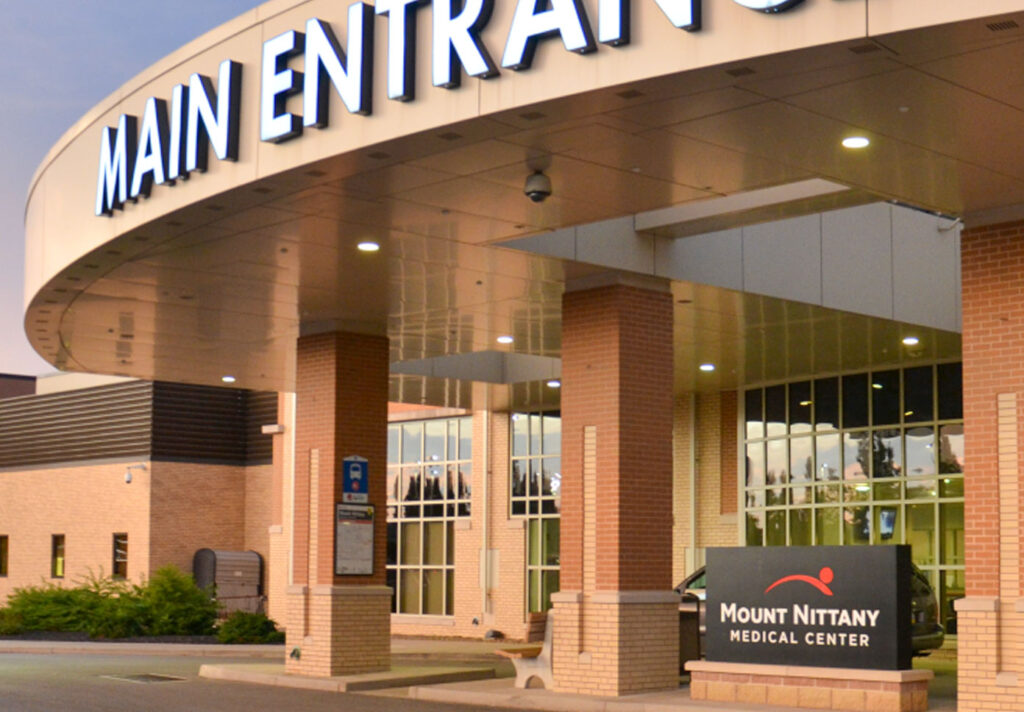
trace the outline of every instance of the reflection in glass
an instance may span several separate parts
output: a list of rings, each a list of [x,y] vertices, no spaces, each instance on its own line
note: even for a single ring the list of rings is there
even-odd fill
[[[842,414],[843,418],[842,427],[846,429],[866,427],[868,423],[868,408],[867,404],[868,378],[867,374],[846,375],[842,379]]]
[[[766,435],[769,437],[786,435],[786,412],[785,385],[780,385],[765,388],[765,398]]]
[[[561,449],[561,420],[560,415],[544,414],[543,419],[543,454],[550,454],[559,453]]]
[[[899,507],[894,505],[874,507],[875,520],[874,525],[875,539],[873,543],[878,544],[898,544],[902,539],[901,523],[899,519]]]
[[[746,439],[755,439],[764,437],[764,423],[762,413],[762,390],[759,388],[746,391],[745,396]]]
[[[865,482],[855,484],[848,484],[843,486],[843,499],[847,502],[866,502],[870,499],[871,485]]]
[[[767,467],[765,477],[766,484],[770,487],[774,485],[784,484],[788,481],[787,474],[787,465],[786,440],[767,441]]]
[[[530,454],[534,455],[538,455],[542,453],[541,445],[542,443],[542,416],[539,414],[530,414],[529,419],[530,441]]]
[[[399,462],[399,453],[400,427],[396,425],[388,425],[387,463],[392,464]]]
[[[925,499],[937,497],[937,482],[933,479],[918,480],[914,479],[908,479],[905,483],[905,491],[907,499]]]
[[[892,481],[890,482],[881,482],[873,485],[873,497],[875,501],[896,500],[900,499],[901,491],[901,481]]]
[[[790,440],[790,482],[811,482],[814,473],[813,454],[813,437],[795,437]]]
[[[415,422],[402,424],[402,445],[401,449],[402,453],[401,463],[417,463],[421,461],[422,445],[422,423]]]
[[[930,366],[906,369],[903,374],[904,382],[904,411],[903,416],[904,422],[910,423],[925,422],[933,420],[933,370]]]
[[[934,429],[930,427],[917,427],[907,429],[905,438],[906,444],[906,476],[911,477],[925,475],[934,475],[936,471],[935,461],[934,434]]]
[[[811,520],[812,513],[810,509],[806,508],[802,509],[790,511],[789,527],[790,541],[790,545],[795,546],[800,546],[811,545],[812,541]]]
[[[829,481],[839,479],[840,458],[839,453],[839,435],[834,433],[829,435],[820,435],[815,439],[816,451],[816,479],[820,481]]]
[[[840,496],[840,486],[835,484],[829,485],[818,485],[815,489],[815,502],[821,504],[835,504],[839,502]]]
[[[839,419],[838,378],[828,378],[814,381],[814,413],[815,427],[816,431],[839,429]]]
[[[765,517],[764,511],[748,511],[745,518],[746,522],[746,545],[751,546],[761,546],[764,544],[763,537]]]
[[[766,542],[768,546],[786,546],[786,510],[772,510],[767,512]]]
[[[902,472],[902,442],[899,430],[879,430],[873,432],[872,439],[873,477],[878,478],[887,478],[900,476]]]
[[[445,456],[444,452],[447,432],[447,422],[444,420],[431,420],[424,423],[424,461],[429,462],[443,460]]]
[[[963,473],[964,453],[964,431],[962,423],[955,425],[943,425],[939,427],[939,474]]]
[[[963,420],[962,395],[963,386],[962,381],[962,364],[957,362],[952,364],[942,364],[937,367],[938,397],[939,411],[938,420]]]
[[[809,381],[789,384],[789,431],[792,435],[811,431],[811,415],[812,411],[811,386]]]
[[[464,417],[459,420],[459,432],[460,430],[458,459],[463,460],[472,460],[472,417]]]
[[[513,497],[525,497],[527,493],[527,478],[528,460],[517,460],[512,462],[512,477],[511,492]]]
[[[811,503],[812,492],[812,488],[807,486],[800,487],[795,487],[791,488],[791,504],[796,505],[803,505]]]
[[[747,444],[747,454],[746,485],[750,487],[763,485],[765,481],[765,466],[764,443],[759,442]]]
[[[964,565],[964,506],[962,502],[939,504],[939,512],[942,536],[941,541],[941,563],[948,565]]]
[[[932,565],[936,563],[935,550],[935,506],[931,504],[912,504],[907,506],[906,543],[911,546],[913,562],[919,565]]]
[[[840,545],[839,513],[839,509],[834,507],[815,509],[815,545]]]
[[[746,497],[746,505],[748,508],[765,506],[765,494],[764,489],[760,488],[756,489],[747,490],[745,495]]]
[[[872,421],[874,425],[899,423],[901,419],[900,406],[900,394],[899,390],[900,378],[899,370],[884,371],[871,374],[872,414]]]
[[[868,469],[870,440],[868,432],[864,431],[843,432],[843,478],[849,480],[866,479]]]
[[[511,415],[512,425],[512,456],[521,456],[529,454],[528,448],[529,422],[528,415],[516,413]]]
[[[857,507],[847,507],[843,509],[843,521],[844,543],[848,545],[869,544],[871,540],[871,523],[869,506],[859,506]]]
[[[944,477],[939,479],[940,497],[956,497],[960,498],[964,497],[964,480],[962,476]]]

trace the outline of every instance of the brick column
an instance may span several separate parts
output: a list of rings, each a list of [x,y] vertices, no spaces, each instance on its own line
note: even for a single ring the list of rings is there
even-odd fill
[[[329,676],[386,670],[390,667],[390,589],[385,586],[386,542],[385,490],[388,380],[388,340],[383,337],[346,333],[329,333],[300,338],[297,345],[294,516],[294,537],[292,583],[287,592],[287,673],[311,676]],[[343,458],[354,454],[368,459],[369,503],[375,506],[373,574],[365,576],[336,576],[334,572],[335,548],[335,504],[341,501]]]
[[[618,282],[566,292],[562,316],[562,439],[563,465],[561,527],[561,592],[552,597],[554,609],[554,678],[557,691],[613,696],[678,686],[678,598],[672,592],[672,488],[673,334],[671,294],[661,284],[636,286]]]
[[[964,372],[966,597],[957,602],[959,661],[958,711],[965,712],[1024,709],[1024,658],[1019,654],[1024,645],[1024,596],[1021,537],[1022,529],[1021,445],[1024,441],[1024,280],[1024,222],[966,230],[962,235],[963,365]]]

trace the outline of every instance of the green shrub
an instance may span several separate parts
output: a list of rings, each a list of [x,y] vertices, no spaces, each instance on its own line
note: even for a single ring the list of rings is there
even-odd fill
[[[142,589],[142,601],[149,619],[147,634],[152,635],[210,635],[214,633],[214,625],[217,617],[218,605],[210,592],[199,588],[191,576],[183,573],[174,566],[166,566],[157,570],[149,581]]]
[[[218,607],[209,592],[199,589],[192,578],[171,565],[158,570],[149,581],[141,585],[91,575],[70,589],[49,585],[16,589],[9,597],[6,608],[0,608],[0,634],[27,631],[84,632],[95,638],[118,638],[165,635],[209,635],[213,633]]]
[[[217,633],[218,641],[225,644],[259,644],[284,642],[284,633],[278,630],[275,622],[262,613],[251,613],[240,611],[235,611],[220,624]]]

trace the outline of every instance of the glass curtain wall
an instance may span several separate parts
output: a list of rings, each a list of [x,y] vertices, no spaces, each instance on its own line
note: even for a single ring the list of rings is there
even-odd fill
[[[963,595],[964,585],[964,450],[961,364],[955,363],[843,375],[749,389],[745,393],[745,485],[743,493],[747,546],[910,544],[914,563],[929,576],[938,595],[944,620],[953,615],[952,600]]]
[[[451,616],[454,612],[455,536],[454,522],[461,517],[469,517],[472,486],[472,417],[461,417],[390,424],[388,429],[387,514],[388,523],[387,584],[393,591],[392,612],[405,614]]]
[[[542,612],[551,608],[550,595],[559,590],[560,500],[561,470],[561,420],[558,412],[512,414],[510,498],[511,516],[525,518],[527,526],[527,611]]]

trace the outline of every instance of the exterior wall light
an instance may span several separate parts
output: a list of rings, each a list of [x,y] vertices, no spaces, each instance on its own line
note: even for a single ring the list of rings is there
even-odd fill
[[[357,246],[357,249],[363,252],[375,252],[379,251],[380,247],[379,243],[371,241],[360,242]]]
[[[920,342],[919,338],[915,336],[908,336],[902,339],[902,343],[907,346],[914,346],[919,344]]]
[[[699,370],[703,372],[712,372],[716,370],[716,366],[711,363],[704,363],[699,366]]]
[[[231,375],[224,375],[221,379],[223,383],[230,384],[235,383],[237,379]]]
[[[863,149],[870,145],[870,141],[867,137],[859,136],[850,136],[842,140],[842,144],[845,148],[852,149]]]
[[[514,338],[509,335],[504,335],[497,337],[496,341],[501,344],[511,344],[514,342]]]

